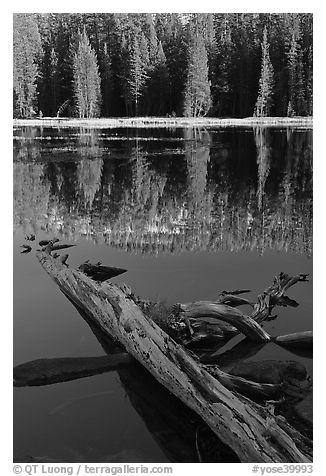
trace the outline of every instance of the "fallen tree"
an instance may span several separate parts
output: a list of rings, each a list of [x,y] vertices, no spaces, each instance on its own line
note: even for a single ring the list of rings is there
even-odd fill
[[[141,310],[129,288],[108,283],[97,283],[79,271],[71,269],[45,251],[36,254],[43,267],[71,302],[84,311],[92,321],[98,325],[113,338],[123,345],[127,352],[137,360],[165,387],[202,418],[223,443],[233,450],[242,462],[311,462],[312,452],[310,444],[300,433],[295,430],[281,417],[276,417],[269,409],[255,403],[237,392],[248,385],[246,380],[241,386],[241,378],[229,375],[215,366],[214,375],[189,352],[167,334]],[[257,315],[268,314],[270,310],[270,295],[260,307],[261,313],[256,310]],[[256,323],[255,327],[261,335],[265,337],[265,333]],[[278,282],[275,294],[282,293]],[[233,391],[228,390],[227,385],[231,386]],[[234,326],[236,318],[231,322]]]

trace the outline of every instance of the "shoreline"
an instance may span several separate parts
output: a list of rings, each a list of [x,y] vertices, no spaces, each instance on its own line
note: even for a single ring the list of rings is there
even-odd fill
[[[70,128],[74,127],[97,128],[121,128],[125,127],[144,128],[183,128],[188,127],[190,128],[199,127],[291,127],[309,129],[313,129],[313,117],[309,117],[270,117],[258,118],[254,117],[242,118],[227,118],[223,119],[215,118],[195,118],[177,117],[173,118],[159,117],[109,118],[94,118],[90,119],[68,118],[52,118],[48,117],[40,119],[39,118],[27,119],[13,119],[13,127],[63,127]]]

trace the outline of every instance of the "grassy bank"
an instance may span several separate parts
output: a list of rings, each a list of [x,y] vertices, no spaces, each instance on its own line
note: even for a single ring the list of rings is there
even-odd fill
[[[176,127],[253,127],[257,126],[270,127],[283,127],[312,128],[313,124],[313,117],[272,117],[258,118],[254,117],[242,118],[228,118],[224,119],[204,117],[206,118],[191,118],[177,117],[173,118],[159,117],[136,117],[132,118],[109,118],[87,119],[70,118],[14,119],[14,127],[32,126],[55,127],[73,127],[106,128],[131,127],[143,128],[154,127],[161,128],[165,127],[169,128]]]

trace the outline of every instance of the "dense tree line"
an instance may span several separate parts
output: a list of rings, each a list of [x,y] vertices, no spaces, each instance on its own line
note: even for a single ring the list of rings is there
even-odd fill
[[[277,116],[312,115],[312,14],[212,14],[208,13],[192,14],[129,14],[115,13],[73,14],[47,13],[43,14],[14,14],[14,81],[14,113],[16,117],[29,117],[33,115],[91,117],[104,116],[157,115],[239,117],[272,115]]]

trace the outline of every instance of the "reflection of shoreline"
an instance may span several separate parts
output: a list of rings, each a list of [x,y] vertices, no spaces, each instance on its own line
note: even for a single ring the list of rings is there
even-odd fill
[[[155,117],[117,118],[83,119],[69,118],[17,119],[12,120],[14,127],[84,127],[105,128],[128,127],[140,127],[144,128],[153,127],[196,127],[221,126],[219,127],[240,126],[260,126],[301,127],[312,128],[313,124],[313,118],[308,116],[306,117],[268,117],[230,118],[222,119],[205,117],[197,118],[175,117],[177,118]]]
[[[81,218],[69,216],[65,217],[55,213],[47,218],[41,216],[33,230],[34,233],[39,234],[43,232],[74,241],[84,237],[97,244],[104,244],[121,249],[126,252],[158,255],[163,253],[176,254],[186,251],[257,251],[261,253],[269,249],[276,251],[293,251],[310,257],[312,253],[312,243],[311,228],[303,224],[293,223],[291,227],[286,218],[281,221],[278,214],[271,218],[271,222],[276,222],[277,226],[268,223],[268,216],[264,220],[258,217],[253,221],[248,222],[248,217],[243,213],[236,213],[233,209],[230,213],[237,221],[237,228],[233,227],[226,211],[222,228],[218,218],[212,218],[211,223],[192,225],[188,223],[177,223],[171,224],[172,219],[159,223],[158,218],[155,223],[142,220],[130,220],[130,226],[114,223],[107,227],[99,220],[86,216]],[[20,229],[25,233],[31,229],[16,221],[15,226],[16,230]]]
[[[79,160],[60,160],[60,149],[54,155],[54,161],[39,161],[51,147],[51,140],[45,146],[26,136],[30,148],[18,147],[14,164],[14,226],[26,233],[44,232],[75,241],[81,237],[86,237],[97,243],[105,243],[132,253],[179,253],[183,251],[241,251],[257,251],[261,254],[268,249],[279,251],[292,251],[310,256],[312,252],[312,198],[311,137],[306,133],[290,133],[275,137],[269,130],[257,129],[253,135],[214,136],[206,130],[185,129],[177,160],[169,152],[159,161],[150,155],[159,150],[140,141],[134,134],[134,142],[123,143],[120,148],[129,159],[103,157],[98,132],[88,130],[87,134],[67,136],[61,146],[64,151],[73,140],[79,151]]]

